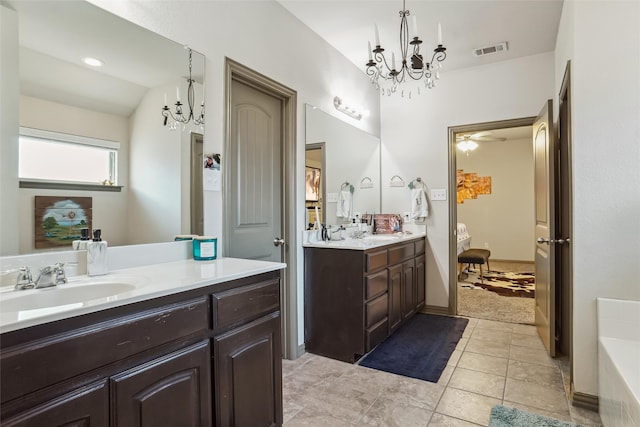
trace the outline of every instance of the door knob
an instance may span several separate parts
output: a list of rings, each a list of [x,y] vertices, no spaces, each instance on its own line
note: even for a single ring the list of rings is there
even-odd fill
[[[570,238],[566,237],[568,238],[562,239],[562,238],[555,240],[556,243],[561,244],[570,244],[571,241]]]
[[[551,243],[552,242],[548,239],[542,238],[544,237],[540,237],[537,239],[537,243],[542,244],[542,243],[546,243],[547,245]]]
[[[276,237],[273,241],[274,246],[284,246],[285,242],[284,238]]]

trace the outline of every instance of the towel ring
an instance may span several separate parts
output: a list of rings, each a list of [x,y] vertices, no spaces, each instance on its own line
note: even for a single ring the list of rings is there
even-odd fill
[[[426,185],[425,184],[422,180],[421,177],[418,177],[416,178],[408,184],[408,188],[413,189],[417,188],[417,185],[418,184],[424,189],[426,189]],[[413,183],[417,183],[417,184],[415,184]]]
[[[348,187],[351,194],[355,193],[354,192],[354,188],[353,185],[352,185],[347,181],[341,185],[341,191]]]
[[[393,187],[404,187],[405,183],[403,179],[399,176],[398,175],[394,175],[390,180],[390,186]]]

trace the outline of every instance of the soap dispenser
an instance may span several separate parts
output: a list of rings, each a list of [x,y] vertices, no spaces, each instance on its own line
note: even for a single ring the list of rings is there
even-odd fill
[[[93,229],[93,240],[87,244],[87,274],[90,276],[94,276],[107,274],[107,242],[101,239],[101,229]]]
[[[79,231],[81,232],[81,236],[80,240],[75,240],[72,242],[72,246],[73,250],[87,250],[87,246],[90,241],[89,233],[89,229],[87,228],[83,228]]]

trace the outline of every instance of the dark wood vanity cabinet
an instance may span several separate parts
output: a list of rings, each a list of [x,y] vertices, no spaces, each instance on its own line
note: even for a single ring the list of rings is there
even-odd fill
[[[352,363],[380,343],[423,307],[425,302],[425,288],[424,237],[367,250],[305,247],[305,347],[309,352]]]
[[[103,379],[95,383],[76,389],[71,392],[34,406],[8,419],[4,419],[1,424],[4,427],[50,426],[79,427],[86,426],[105,427],[109,426],[109,391],[107,380]]]
[[[238,426],[282,426],[282,383],[280,323],[280,275],[277,271],[223,283],[3,334],[0,344],[1,393],[0,423],[4,426]]]

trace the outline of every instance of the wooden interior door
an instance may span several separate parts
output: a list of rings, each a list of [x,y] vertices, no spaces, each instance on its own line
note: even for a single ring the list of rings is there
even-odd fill
[[[555,338],[555,320],[556,315],[555,302],[555,235],[555,184],[554,180],[555,160],[555,134],[552,130],[553,123],[552,118],[553,107],[552,100],[548,100],[533,124],[535,207],[535,235],[536,239],[535,262],[535,323],[539,334],[549,354],[553,357],[556,353]]]
[[[228,191],[226,196],[227,234],[228,238],[226,254],[231,257],[281,262],[283,257],[281,248],[282,224],[282,169],[281,165],[282,151],[282,101],[277,98],[237,80],[233,80],[231,87],[231,116],[230,149],[226,156],[225,164],[231,172]]]

